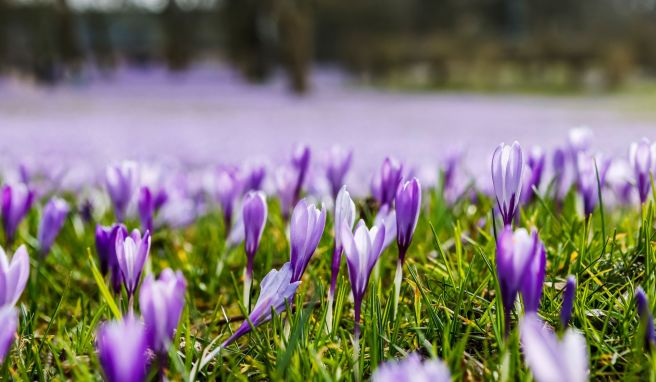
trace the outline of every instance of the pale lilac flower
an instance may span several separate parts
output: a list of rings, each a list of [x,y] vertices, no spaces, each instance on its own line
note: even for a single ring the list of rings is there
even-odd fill
[[[230,231],[233,215],[234,208],[237,201],[241,194],[242,186],[241,180],[239,177],[238,169],[233,167],[221,167],[218,171],[215,181],[215,189],[216,197],[221,205],[223,214],[226,237]]]
[[[113,321],[105,323],[98,329],[96,337],[96,347],[99,359],[104,371],[105,379],[109,382],[141,382],[145,381],[149,365],[147,351],[148,343],[144,324],[130,314],[121,321]]]
[[[596,157],[588,153],[579,153],[576,159],[576,167],[577,189],[583,200],[583,208],[586,218],[591,214],[599,201],[598,194],[598,185],[602,186],[604,184],[607,171],[610,166],[611,162],[607,160],[603,160],[600,156]],[[596,162],[599,173],[599,183],[597,176],[597,171],[595,167]]]
[[[382,250],[383,252],[397,237],[397,224],[396,211],[392,209],[387,205],[383,205],[379,210],[374,219],[374,225],[379,226],[383,225],[385,228],[385,237]]]
[[[11,260],[8,259],[4,249],[0,246],[0,306],[9,305],[14,306],[19,299],[24,289],[29,278],[30,266],[28,253],[24,245],[20,245],[15,252]]]
[[[499,213],[501,214],[504,225],[510,225],[512,222],[517,212],[521,194],[521,189],[522,171],[524,166],[521,147],[517,141],[510,146],[501,143],[494,152],[491,166],[492,174],[492,179]]]
[[[399,253],[399,262],[403,265],[405,255],[411,243],[418,220],[421,204],[421,187],[417,178],[413,178],[412,180],[399,185],[395,198],[396,210],[397,242]]]
[[[403,167],[401,163],[393,158],[386,157],[383,162],[379,173],[376,174],[372,180],[371,187],[372,194],[381,206],[386,205],[391,206],[395,198],[398,187],[402,180],[403,176]]]
[[[11,346],[15,339],[16,333],[18,326],[18,312],[13,306],[7,305],[5,306],[0,306],[0,365],[2,365],[9,352]]]
[[[39,244],[39,250],[42,256],[47,254],[64,224],[64,223],[69,211],[69,205],[65,200],[58,198],[52,198],[46,205],[43,211],[42,217],[39,225],[37,237]]]
[[[420,357],[417,353],[413,353],[403,360],[396,360],[388,361],[382,364],[377,368],[372,377],[372,382],[451,382],[451,375],[447,365],[442,361],[438,359],[433,359],[422,361]]]
[[[138,285],[144,265],[149,253],[151,242],[150,232],[146,231],[142,239],[140,232],[136,229],[127,237],[122,230],[118,230],[116,238],[116,255],[123,282],[127,293],[130,297],[134,294]]]
[[[186,282],[180,271],[174,273],[172,270],[167,268],[162,272],[157,280],[152,275],[148,275],[144,280],[141,286],[139,294],[139,302],[140,310],[144,320],[149,346],[155,353],[165,354],[174,336],[175,331],[178,326],[185,300]]]
[[[560,320],[562,328],[566,328],[571,318],[572,314],[575,297],[576,287],[576,280],[574,276],[570,275],[567,279],[566,285],[563,292],[562,305],[560,315]]]
[[[641,203],[643,203],[647,200],[651,186],[651,177],[654,167],[656,164],[656,144],[651,144],[649,140],[644,137],[642,140],[636,143],[632,143],[630,147],[629,157],[635,178],[636,188],[637,188]]]
[[[296,203],[300,198],[302,190],[309,168],[311,156],[311,151],[309,146],[302,144],[298,144],[294,149],[291,160],[291,163],[296,172],[296,180],[294,190],[294,194],[293,203]]]
[[[105,184],[115,209],[116,217],[118,221],[123,221],[128,206],[137,187],[139,174],[137,164],[131,161],[125,161],[112,165],[106,169],[105,178]]]
[[[544,168],[546,156],[541,147],[535,146],[529,153],[527,163],[527,171],[524,176],[524,188],[521,195],[523,203],[528,203],[532,201],[534,197],[534,193],[533,188],[539,189]]]
[[[307,266],[319,243],[325,227],[326,217],[326,209],[323,205],[320,212],[314,204],[308,204],[304,198],[295,206],[290,223],[290,255],[293,272],[292,282],[300,281]]]
[[[590,148],[593,136],[593,133],[591,129],[585,126],[574,128],[569,131],[568,140],[570,153],[571,157],[575,160],[579,153],[583,152],[587,152]]]
[[[244,297],[245,306],[248,306],[250,293],[250,289],[253,277],[253,263],[262,235],[267,218],[268,210],[266,200],[266,195],[261,191],[250,191],[245,195],[242,207],[241,219],[243,228],[242,229],[244,237],[244,246],[247,257],[247,265],[245,273],[245,286],[244,290],[245,298]]]
[[[2,217],[6,243],[10,245],[14,241],[16,232],[20,223],[31,208],[34,198],[34,193],[26,184],[20,183],[14,184],[5,184],[2,190],[2,199],[1,203]]]
[[[284,219],[287,220],[289,217],[289,213],[294,205],[295,191],[297,176],[296,172],[291,168],[287,166],[282,166],[277,168],[274,174],[274,177],[276,192],[280,201],[281,211]]]
[[[356,215],[356,210],[355,205],[348,192],[346,186],[343,186],[338,193],[335,202],[334,229],[334,247],[331,264],[331,284],[329,292],[329,300],[332,301],[335,289],[340,266],[343,249],[342,238],[342,226],[346,226],[350,230],[354,226]]]
[[[326,168],[326,175],[331,187],[331,194],[334,199],[336,199],[337,195],[344,183],[347,174],[351,166],[352,161],[353,151],[344,149],[340,146],[333,146],[329,152]]]
[[[565,182],[566,168],[567,158],[566,151],[561,148],[556,148],[553,153],[552,163],[554,174],[554,179],[553,184],[554,194],[557,199],[562,198],[563,193],[567,191],[563,189]]]
[[[582,382],[588,380],[588,356],[585,338],[579,333],[571,329],[567,330],[562,339],[558,339],[557,335],[540,320],[535,313],[529,313],[520,320],[520,335],[522,348],[525,360],[537,382]]]

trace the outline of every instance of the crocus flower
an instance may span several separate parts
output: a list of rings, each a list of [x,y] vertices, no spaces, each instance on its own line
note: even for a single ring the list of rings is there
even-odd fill
[[[124,219],[127,208],[137,187],[138,181],[138,168],[136,163],[131,161],[123,161],[121,163],[109,166],[106,170],[105,177],[105,184],[115,209],[116,219],[121,222]]]
[[[274,177],[276,192],[280,201],[282,215],[285,220],[289,219],[289,214],[294,204],[296,182],[297,178],[296,172],[291,168],[287,166],[282,166],[277,168],[274,174]]]
[[[436,359],[427,360],[423,362],[417,353],[412,353],[406,359],[399,361],[389,361],[382,364],[376,370],[373,375],[372,382],[451,382],[451,377],[450,372],[447,365],[443,361]]]
[[[522,283],[521,290],[524,307],[526,312],[537,312],[539,307],[542,294],[545,275],[546,257],[546,252],[543,243],[537,237],[537,232],[533,230],[532,235],[537,238],[533,250],[534,251],[532,259],[524,275]]]
[[[553,153],[552,163],[554,175],[553,187],[555,196],[558,200],[562,195],[566,171],[566,158],[567,158],[565,150],[561,148],[556,148]]]
[[[653,315],[645,292],[641,286],[637,287],[635,292],[636,304],[639,316],[644,326],[645,346],[650,352],[656,345],[656,332],[654,328],[654,322]]]
[[[339,191],[344,183],[347,174],[351,166],[353,153],[352,150],[346,150],[340,146],[333,146],[330,150],[326,167],[326,175],[331,187],[332,196],[335,200]]]
[[[134,294],[138,285],[145,262],[150,250],[151,240],[150,234],[147,230],[142,238],[140,232],[136,229],[129,235],[125,235],[123,231],[119,229],[116,238],[116,255],[122,278],[123,284],[130,299]]]
[[[165,355],[172,340],[181,315],[185,300],[186,281],[180,271],[174,273],[172,270],[167,268],[162,272],[157,280],[152,275],[148,275],[144,280],[140,289],[139,296],[139,305],[144,321],[148,339],[149,346],[154,352]]]
[[[393,158],[386,157],[383,162],[380,171],[380,173],[376,174],[372,180],[371,187],[374,198],[378,201],[381,206],[386,205],[391,206],[395,198],[398,187],[402,180],[403,174],[402,176],[403,167],[401,163]]]
[[[501,296],[504,309],[506,330],[506,335],[508,334],[510,326],[510,317],[518,292],[524,287],[527,274],[531,274],[529,282],[534,282],[537,287],[537,282],[533,276],[541,273],[539,271],[528,272],[534,268],[539,268],[533,262],[540,248],[540,244],[537,232],[533,231],[530,235],[526,229],[521,228],[514,231],[507,225],[501,232],[498,238],[496,255],[497,275],[499,282]]]
[[[528,172],[524,178],[525,178],[524,188],[522,192],[522,200],[524,203],[528,203],[532,201],[534,197],[534,193],[533,188],[539,188],[544,168],[545,160],[545,153],[540,147],[536,146],[529,153],[527,164]]]
[[[153,227],[153,217],[155,210],[155,201],[152,194],[151,190],[146,186],[142,186],[139,191],[137,203],[137,208],[138,210],[142,228],[144,230],[152,231]]]
[[[502,217],[504,225],[510,225],[512,222],[517,211],[520,198],[523,163],[522,151],[518,142],[514,142],[511,147],[502,143],[498,146],[493,155],[491,170],[492,170],[492,178],[498,209]]]
[[[242,180],[243,184],[243,190],[244,192],[261,190],[263,181],[266,175],[266,169],[264,165],[260,164],[252,164],[247,166],[244,170],[244,175]]]
[[[332,256],[331,269],[331,285],[329,293],[329,301],[332,301],[339,271],[343,248],[342,239],[342,226],[346,226],[351,230],[355,222],[356,212],[355,205],[345,185],[338,192],[335,203],[334,228],[334,248]]]
[[[643,138],[641,141],[631,144],[629,156],[630,162],[634,173],[636,185],[641,203],[644,203],[648,197],[651,185],[651,176],[653,168],[656,163],[656,144],[652,145],[647,138]]]
[[[244,305],[248,307],[249,303],[250,290],[253,274],[253,261],[260,243],[268,212],[266,200],[266,195],[261,191],[251,191],[245,195],[242,207],[242,215],[244,238],[244,246],[247,257],[247,265],[245,275],[245,287],[244,292],[245,294]]]
[[[111,273],[111,283],[114,290],[117,294],[120,290],[122,278],[120,269],[116,254],[116,239],[120,230],[124,238],[128,234],[127,230],[123,224],[116,224],[110,227],[105,227],[101,225],[96,225],[95,240],[96,248],[100,262],[100,269],[102,274],[105,275],[109,270]]]
[[[567,280],[563,293],[563,300],[560,315],[560,320],[562,328],[566,328],[571,318],[572,314],[575,297],[576,287],[576,280],[574,276],[570,275]]]
[[[568,140],[570,153],[571,157],[575,160],[579,153],[588,151],[591,145],[591,142],[593,137],[593,133],[591,129],[585,126],[574,128],[569,131]]]
[[[233,213],[235,205],[241,193],[242,185],[237,168],[227,167],[223,167],[219,169],[215,182],[215,190],[217,199],[221,205],[223,216],[226,235],[230,232],[230,228],[232,223]]]
[[[304,198],[295,206],[290,223],[290,252],[291,263],[293,271],[292,282],[300,281],[303,274],[309,262],[317,247],[323,233],[325,227],[326,217],[326,209],[323,205],[320,212],[314,204],[308,204]]]
[[[21,245],[15,252],[10,262],[3,248],[0,246],[0,306],[9,305],[15,305],[22,293],[25,287],[29,277],[30,266],[28,253],[24,245]]]
[[[555,333],[540,320],[535,313],[529,313],[520,320],[520,337],[525,360],[537,382],[582,382],[588,380],[588,358],[585,338],[579,333],[569,328],[560,341]]]
[[[577,190],[582,197],[584,214],[587,218],[593,211],[598,201],[598,191],[597,172],[595,169],[595,157],[587,153],[579,153],[576,159],[576,164]],[[599,176],[600,184],[603,184],[604,180],[604,167],[599,168]]]
[[[2,365],[9,352],[11,346],[15,339],[16,332],[18,325],[18,314],[16,309],[12,306],[0,306],[0,365]]]
[[[399,185],[396,195],[396,199],[397,244],[399,251],[399,262],[403,266],[405,255],[411,243],[412,239],[418,220],[419,213],[421,205],[421,187],[417,178],[413,178],[412,180]]]
[[[26,185],[22,183],[7,184],[3,187],[2,194],[2,218],[5,235],[5,239],[8,245],[13,243],[18,226],[32,206],[34,198],[34,192]]]
[[[380,226],[384,224],[385,230],[385,237],[382,250],[383,252],[397,237],[397,226],[396,211],[387,205],[383,205],[379,210],[374,219],[374,225]]]
[[[291,164],[296,173],[296,180],[294,190],[294,194],[293,203],[295,203],[299,200],[303,186],[309,170],[311,155],[311,151],[308,145],[301,144],[297,144],[293,151],[291,160]]]
[[[38,238],[40,254],[44,255],[47,254],[64,224],[66,217],[69,211],[69,205],[65,200],[57,198],[52,198],[46,205],[43,211],[42,217],[39,225],[37,238]]]
[[[145,380],[148,371],[147,338],[144,324],[130,314],[121,321],[114,321],[105,323],[98,329],[96,339],[96,347],[99,359],[104,371],[105,378],[109,382],[141,382]]]
[[[371,274],[373,268],[381,253],[383,245],[385,233],[385,226],[374,226],[368,230],[363,220],[360,220],[355,229],[354,234],[347,225],[342,225],[342,242],[347,262],[350,281],[354,300],[355,322],[354,334],[357,343],[360,333],[360,323],[361,305]]]

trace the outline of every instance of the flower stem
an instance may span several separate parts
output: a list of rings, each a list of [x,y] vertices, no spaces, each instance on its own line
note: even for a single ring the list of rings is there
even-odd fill
[[[244,306],[250,315],[250,297],[252,285],[252,267],[247,267],[244,272],[244,283],[243,300]],[[249,258],[249,263],[251,262]]]
[[[395,320],[397,316],[401,285],[402,277],[403,263],[403,259],[398,259],[397,266],[394,281],[394,289],[395,291],[394,300],[393,319]]]

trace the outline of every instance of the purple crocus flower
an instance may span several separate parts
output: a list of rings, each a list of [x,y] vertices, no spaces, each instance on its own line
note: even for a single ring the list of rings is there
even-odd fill
[[[569,147],[571,158],[575,161],[579,153],[586,152],[590,149],[591,144],[593,136],[593,133],[591,129],[585,126],[574,128],[569,131],[568,140]]]
[[[18,311],[12,306],[7,305],[5,306],[0,306],[0,365],[2,365],[9,352],[11,346],[15,339],[16,332],[18,327]]]
[[[320,212],[314,204],[308,204],[304,198],[295,206],[290,223],[290,255],[293,272],[292,282],[300,281],[307,266],[319,243],[325,227],[326,217],[326,209],[323,205]]]
[[[354,302],[355,323],[354,332],[356,351],[360,350],[359,349],[361,304],[373,269],[381,253],[383,245],[385,233],[385,226],[374,226],[368,230],[363,220],[360,220],[355,229],[354,234],[347,225],[342,225],[342,242],[347,262],[349,277],[351,285]]]
[[[121,274],[122,280],[130,300],[134,294],[138,285],[145,262],[150,250],[151,240],[150,234],[147,230],[142,238],[140,232],[135,229],[130,235],[126,235],[123,231],[119,229],[116,238],[116,256]]]
[[[519,143],[515,141],[511,146],[501,143],[494,152],[491,166],[493,186],[495,192],[498,209],[502,217],[504,225],[509,225],[511,224],[518,209],[518,204],[520,200],[523,163],[522,151]]]
[[[656,332],[654,328],[654,321],[652,312],[645,292],[639,285],[635,292],[636,305],[640,319],[644,326],[645,346],[650,352],[656,345]]]
[[[346,150],[340,146],[333,146],[329,152],[326,168],[326,175],[331,187],[332,196],[335,200],[339,191],[344,183],[347,174],[351,166],[353,153],[353,150]]]
[[[219,169],[215,182],[215,190],[217,199],[221,205],[223,216],[226,235],[230,232],[235,205],[241,194],[242,185],[237,168],[231,167],[223,167]]]
[[[374,373],[372,379],[373,382],[409,382],[413,381],[424,382],[451,382],[451,376],[447,365],[442,361],[437,359],[427,360],[423,362],[417,353],[412,353],[406,359],[398,361],[394,360],[385,362],[378,367]]]
[[[139,302],[140,310],[144,320],[149,346],[155,352],[159,354],[166,354],[179,322],[185,300],[186,282],[181,272],[175,272],[167,268],[162,272],[157,280],[152,275],[148,275],[144,280],[140,289],[139,296]]]
[[[399,251],[399,263],[403,266],[405,255],[411,243],[418,220],[421,204],[421,187],[417,178],[413,178],[412,180],[399,185],[397,190],[395,199],[396,207],[397,244]]]
[[[356,215],[356,210],[355,205],[348,192],[346,186],[343,186],[338,193],[335,202],[334,229],[334,248],[332,256],[331,269],[331,284],[329,292],[329,302],[332,302],[333,298],[340,266],[343,248],[342,237],[342,226],[346,226],[350,230],[354,226]]]
[[[46,205],[43,211],[42,217],[39,225],[37,238],[39,243],[39,249],[42,256],[45,256],[49,251],[64,223],[69,211],[69,205],[65,200],[58,198],[52,198]]]
[[[395,198],[398,187],[402,180],[403,167],[401,163],[393,158],[386,157],[383,162],[379,173],[374,176],[371,185],[372,194],[381,206],[386,205],[391,206]]]
[[[539,308],[542,294],[545,275],[546,259],[546,253],[544,245],[538,237],[537,232],[534,230],[531,235],[538,239],[536,239],[533,256],[531,261],[524,275],[521,287],[521,291],[525,312],[537,312]]]
[[[574,276],[570,275],[567,279],[565,287],[563,293],[563,300],[560,315],[560,320],[562,328],[566,328],[571,318],[572,314],[575,297],[576,287],[576,280]]]
[[[261,190],[263,181],[266,175],[266,169],[264,165],[260,164],[252,164],[247,166],[244,170],[243,183],[243,190],[244,192]]]
[[[499,282],[501,296],[504,309],[506,334],[509,335],[510,323],[510,317],[517,295],[524,283],[526,274],[533,266],[533,261],[539,246],[539,240],[536,230],[529,234],[527,230],[523,228],[517,229],[514,233],[510,226],[506,226],[498,236],[496,256],[497,274]]]
[[[131,161],[125,161],[112,165],[106,169],[105,178],[105,184],[111,199],[114,206],[116,217],[118,221],[123,221],[128,206],[137,187],[138,181],[138,168],[136,163]]]
[[[631,144],[629,156],[630,162],[634,173],[636,185],[641,203],[644,203],[648,197],[651,185],[651,176],[653,168],[656,163],[656,144],[652,145],[647,138],[643,138],[641,141]]]
[[[250,292],[253,276],[253,261],[259,245],[267,218],[268,210],[266,200],[266,195],[261,191],[251,191],[245,195],[242,207],[242,217],[244,237],[244,246],[247,257],[247,266],[245,272],[244,299],[244,305],[248,308],[250,301]]]
[[[116,293],[120,292],[122,278],[120,269],[116,254],[116,242],[119,230],[124,237],[128,235],[128,232],[125,226],[121,224],[116,224],[110,227],[106,227],[99,225],[96,226],[95,239],[96,250],[97,250],[100,262],[100,269],[102,274],[105,275],[109,270],[111,273],[111,284],[113,289]]]
[[[10,262],[3,248],[0,246],[0,306],[9,305],[14,306],[19,299],[25,287],[29,277],[30,268],[29,261],[29,255],[24,245],[20,245],[15,252]]]
[[[311,156],[311,151],[309,146],[302,144],[298,144],[294,149],[291,160],[291,163],[296,172],[296,180],[294,190],[294,197],[293,202],[296,203],[300,198],[301,193],[309,168]]]
[[[587,153],[579,153],[576,159],[576,167],[577,189],[583,200],[583,208],[586,218],[590,216],[598,202],[598,191],[597,172],[595,169],[595,163],[597,163],[599,172],[599,181],[602,186],[605,180],[605,175],[610,165],[609,161],[598,160],[593,156]]]
[[[96,337],[96,347],[99,359],[104,371],[105,378],[109,382],[141,382],[145,380],[148,370],[148,358],[147,351],[148,345],[145,327],[143,323],[132,315],[128,315],[121,321],[113,321],[105,323],[98,329]]]
[[[144,230],[152,231],[153,227],[153,217],[155,210],[155,201],[152,194],[151,190],[146,185],[140,188],[138,195],[137,206],[143,231]]]
[[[565,150],[561,148],[556,148],[553,153],[552,163],[554,174],[554,180],[553,184],[554,194],[558,200],[562,195],[565,178],[566,170],[566,160],[567,158]]]
[[[524,188],[522,192],[522,201],[525,203],[530,203],[534,197],[533,187],[538,189],[540,185],[544,168],[545,160],[545,154],[542,148],[535,146],[529,153],[527,163],[527,167],[529,171],[524,178],[525,178]]]
[[[2,194],[2,218],[5,235],[5,239],[7,244],[13,243],[18,226],[32,206],[34,198],[34,193],[26,184],[20,183],[14,184],[7,184],[3,187]]]
[[[383,205],[379,210],[374,219],[374,225],[378,226],[383,225],[385,226],[385,237],[382,250],[383,252],[397,237],[397,226],[396,211],[392,209],[387,205]]]
[[[535,313],[528,313],[520,320],[520,335],[522,348],[525,360],[537,382],[553,382],[557,381],[578,382],[588,381],[588,358],[586,342],[584,336],[572,329],[568,329],[560,341],[554,331],[549,328],[539,319]]]
[[[281,212],[285,221],[289,219],[289,214],[294,205],[295,191],[297,176],[295,170],[288,166],[283,166],[276,169],[274,177],[276,192],[280,201]]]

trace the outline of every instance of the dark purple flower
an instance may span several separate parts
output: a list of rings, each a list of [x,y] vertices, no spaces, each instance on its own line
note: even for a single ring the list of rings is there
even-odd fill
[[[137,205],[139,215],[141,222],[142,228],[145,232],[145,230],[152,231],[153,227],[153,217],[155,210],[155,201],[152,194],[150,190],[146,185],[140,188],[138,196]]]
[[[14,306],[19,299],[24,289],[29,278],[30,267],[29,262],[29,255],[24,245],[21,245],[15,252],[11,260],[8,259],[4,249],[0,246],[0,306],[10,305]]]
[[[402,267],[404,261],[405,255],[411,243],[418,220],[421,204],[421,187],[417,178],[413,178],[412,180],[399,185],[395,196],[396,209],[397,243],[399,253],[399,261]]]
[[[16,332],[18,327],[18,312],[13,306],[9,305],[0,306],[0,365],[2,365],[9,352],[11,346],[15,339]]]
[[[376,174],[372,180],[371,186],[372,194],[381,206],[386,205],[391,206],[395,198],[398,187],[402,180],[403,167],[401,163],[393,158],[389,157],[385,158],[381,167],[380,173]]]
[[[43,211],[42,217],[39,225],[37,238],[39,243],[39,248],[41,255],[46,255],[49,251],[57,236],[62,228],[69,211],[69,205],[65,200],[57,198],[52,198],[46,205]]]
[[[645,346],[650,352],[656,345],[656,332],[654,328],[654,321],[652,312],[645,292],[639,285],[636,289],[635,294],[636,304],[639,316],[644,326]]]
[[[138,168],[136,163],[131,161],[125,161],[108,167],[105,174],[105,184],[115,209],[116,217],[118,221],[123,221],[128,206],[137,187],[138,181]]]
[[[117,294],[120,290],[122,280],[121,273],[116,255],[116,239],[119,231],[121,231],[123,236],[127,236],[128,233],[126,228],[121,224],[116,224],[110,227],[106,227],[99,225],[96,226],[95,239],[96,248],[100,262],[100,269],[102,274],[105,275],[109,270],[111,273],[111,283],[113,289]]]
[[[326,217],[326,210],[323,205],[320,212],[314,204],[308,204],[304,198],[295,206],[290,223],[290,259],[293,271],[292,282],[300,281],[307,266],[319,243],[325,227]]]
[[[346,150],[340,146],[333,146],[330,151],[329,154],[326,167],[326,176],[330,184],[333,199],[337,198],[337,194],[343,185],[347,174],[351,166],[353,153],[353,150]]]
[[[138,285],[144,265],[149,253],[151,242],[150,232],[146,231],[142,239],[140,232],[136,229],[127,237],[123,231],[119,229],[116,238],[116,256],[122,279],[124,286],[129,297],[133,296]]]
[[[524,166],[521,147],[517,141],[510,146],[501,143],[494,152],[491,167],[493,185],[499,212],[501,214],[504,225],[509,225],[511,224],[518,209],[518,204],[520,200],[521,190],[522,171]]]
[[[244,239],[244,246],[247,257],[247,265],[245,275],[245,287],[244,291],[245,295],[245,306],[248,306],[250,293],[250,289],[253,277],[253,261],[259,246],[265,224],[267,219],[268,211],[266,200],[266,195],[261,191],[250,191],[245,195],[242,207],[242,216]]]
[[[264,165],[260,164],[253,164],[248,166],[244,169],[243,184],[243,192],[254,191],[261,190],[263,181],[266,175],[266,169]]]
[[[574,276],[570,275],[567,279],[565,287],[563,291],[563,300],[560,315],[560,320],[562,328],[566,328],[571,318],[572,314],[575,297],[576,287],[576,280]]]
[[[529,153],[527,163],[528,173],[524,177],[525,181],[522,193],[522,200],[524,203],[528,203],[532,201],[534,197],[534,193],[533,188],[538,189],[540,185],[544,168],[545,160],[545,152],[539,147],[534,147]]]
[[[417,353],[413,353],[403,360],[393,360],[385,362],[378,367],[372,377],[372,382],[410,382],[414,381],[421,382],[451,382],[451,375],[448,366],[442,361],[438,359],[427,360],[423,362]]]
[[[230,231],[232,223],[234,209],[237,201],[241,194],[242,186],[241,180],[239,177],[238,169],[234,167],[221,167],[218,172],[215,182],[215,189],[216,197],[221,205],[223,214],[226,237]]]
[[[144,320],[149,346],[154,352],[165,355],[173,338],[176,328],[177,328],[185,301],[186,281],[180,271],[174,273],[172,270],[167,268],[160,275],[157,281],[152,275],[148,275],[144,280],[139,292],[139,302],[140,310]]]
[[[539,308],[542,294],[545,275],[546,259],[546,252],[543,243],[537,238],[535,244],[533,257],[524,275],[521,288],[522,297],[524,305],[525,312],[537,312]],[[534,229],[532,236],[538,236],[536,231]]]
[[[651,144],[648,139],[644,138],[641,141],[631,144],[629,156],[630,162],[634,173],[636,185],[641,203],[643,203],[647,200],[651,186],[651,176],[653,169],[656,164],[656,144]]]
[[[130,314],[121,321],[114,321],[105,323],[98,329],[96,337],[96,347],[99,359],[104,371],[105,378],[109,382],[141,382],[145,380],[148,371],[147,338],[144,324]]]
[[[18,226],[32,206],[34,198],[34,192],[26,185],[22,183],[18,183],[12,185],[8,184],[3,187],[2,194],[2,218],[5,235],[5,239],[8,244],[13,243]]]

